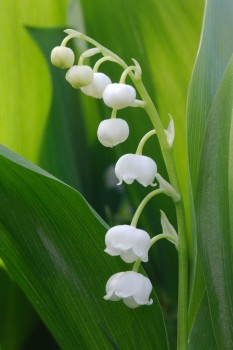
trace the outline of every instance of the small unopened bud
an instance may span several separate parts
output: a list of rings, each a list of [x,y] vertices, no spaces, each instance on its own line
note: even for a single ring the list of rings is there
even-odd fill
[[[121,109],[130,106],[135,99],[136,97],[136,92],[134,88],[130,85],[114,83],[115,84],[108,85],[104,91],[103,95],[103,99],[106,105],[114,109]]]
[[[113,118],[111,119],[107,119],[102,121],[99,126],[97,132],[97,136],[101,144],[105,146],[106,147],[112,147],[123,142],[128,138],[129,132],[129,128],[127,123],[125,120],[118,118]]]
[[[94,73],[93,82],[92,80],[91,84],[80,89],[87,95],[96,98],[101,98],[103,97],[103,93],[105,89],[111,82],[110,78],[106,75],[102,73]]]
[[[62,69],[69,68],[74,64],[75,57],[74,53],[70,48],[61,46],[58,46],[54,48],[51,53],[51,61],[53,65],[57,67]]]
[[[92,81],[93,79],[93,75],[94,75],[92,70],[91,67],[85,65],[81,66],[75,65],[68,70],[65,77],[68,82],[75,88],[78,89],[85,86],[89,85]]]

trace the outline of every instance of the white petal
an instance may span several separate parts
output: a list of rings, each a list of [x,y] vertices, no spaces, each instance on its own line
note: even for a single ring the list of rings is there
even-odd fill
[[[152,284],[148,278],[136,272],[132,271],[125,272],[121,272],[113,275],[108,281],[106,285],[106,294],[104,298],[107,300],[111,300],[115,301],[123,298],[123,302],[130,308],[135,308],[141,305],[148,305],[152,304],[153,300],[151,298],[149,301],[149,297],[152,290]]]
[[[106,296],[105,294],[104,299],[109,300],[115,301],[120,300],[120,297],[114,294],[115,290],[116,287],[120,277],[125,273],[123,272],[119,272],[121,273],[117,273],[110,277],[108,281],[107,280],[106,289]]]
[[[137,288],[134,293],[133,296],[135,300],[135,302],[141,305],[147,304],[145,305],[150,305],[154,302],[153,301],[152,299],[149,299],[149,297],[152,291],[152,285],[149,279],[146,277],[140,274],[137,274],[141,277],[139,278],[138,279],[138,284]]]
[[[150,158],[146,156],[140,155],[130,154],[126,154],[119,159],[116,164],[115,168],[115,172],[118,179],[125,182],[129,184],[133,182],[133,180],[137,180],[141,184],[146,187],[149,185],[153,185],[153,181],[156,175],[157,169],[156,163]]]
[[[66,69],[64,68],[69,68],[73,65],[75,58],[74,52],[69,48],[67,47],[58,46],[54,48],[51,53],[51,61],[53,65],[59,68]]]
[[[124,299],[123,298],[123,303],[130,308],[134,309],[140,306],[140,305],[136,303],[133,297],[129,297]]]
[[[137,181],[146,187],[149,185],[153,185],[153,181],[157,172],[157,166],[153,159],[149,158],[151,157],[143,156],[137,156],[141,158],[137,158],[138,166],[138,176]]]
[[[108,106],[114,109],[121,109],[130,106],[133,101],[135,100],[136,96],[136,92],[134,88],[130,85],[122,84],[113,83],[115,84],[112,84],[108,85],[104,91],[103,96],[104,103]]]
[[[148,305],[152,304],[153,301],[148,299],[152,290],[152,285],[149,279],[146,277],[136,272],[131,271],[127,271],[121,275],[117,281],[115,288],[115,294],[120,297],[123,298],[133,297],[136,303],[140,305],[144,305],[144,304]]]
[[[110,118],[112,119],[103,120],[99,125],[97,132],[97,136],[99,140],[104,146],[108,147],[112,147],[116,145],[125,141],[128,137],[129,133],[129,129],[128,125],[126,121],[120,118]]]
[[[108,246],[104,251],[108,254],[112,256],[117,256],[121,254],[121,249],[118,249],[111,246]]]
[[[123,258],[121,259],[127,263],[131,263],[137,260],[138,258],[138,256],[134,254],[133,250],[131,249],[127,249],[129,250],[122,251],[120,255],[121,258]]]
[[[93,72],[91,68],[91,67],[85,65],[81,66],[75,65],[68,70],[65,77],[66,79],[72,86],[73,87],[77,89],[81,88],[81,87],[89,85],[92,82],[93,78]]]
[[[147,262],[148,260],[148,252],[150,247],[151,241],[149,234],[145,231],[140,229],[137,229],[135,233],[134,243],[132,248],[135,255],[140,258],[143,262]]]
[[[117,162],[115,168],[115,172],[117,177],[120,181],[124,181],[127,183],[132,183],[133,181],[137,176],[137,169],[135,166],[135,159],[134,154],[125,154],[127,155],[123,155]]]
[[[146,231],[137,228],[130,225],[118,225],[109,229],[106,234],[105,239],[106,247],[105,252],[113,256],[120,255],[123,260],[128,263],[131,263],[135,261],[139,258],[146,263],[148,260],[148,251],[150,247],[151,240],[150,237]]]
[[[103,73],[94,73],[94,76],[92,81],[91,84],[82,88],[81,87],[82,92],[89,96],[96,98],[101,98],[103,97],[103,93],[105,89],[108,85],[112,83],[109,77]]]
[[[108,247],[110,246],[115,248],[120,249],[126,250],[131,248],[132,246],[132,242],[134,238],[134,235],[136,228],[129,225],[118,225],[109,229],[106,234],[105,239],[106,246]]]

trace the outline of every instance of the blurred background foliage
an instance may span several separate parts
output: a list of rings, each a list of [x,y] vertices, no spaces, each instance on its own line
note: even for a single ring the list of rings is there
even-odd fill
[[[64,72],[54,68],[50,63],[50,51],[54,46],[59,45],[64,35],[62,30],[68,27],[83,31],[119,55],[130,65],[132,56],[140,63],[143,73],[143,80],[157,107],[166,128],[169,120],[168,113],[173,116],[176,128],[176,134],[174,150],[178,173],[184,197],[189,231],[189,244],[190,260],[192,260],[188,192],[188,171],[186,141],[186,106],[188,87],[198,47],[204,8],[204,1],[166,0],[129,1],[89,0],[51,0],[29,1],[10,0],[0,2],[0,24],[1,30],[0,53],[0,142],[81,192],[88,201],[109,225],[125,223],[129,222],[135,209],[148,190],[136,185],[119,189],[115,187],[111,180],[112,166],[120,154],[134,152],[140,139],[152,126],[143,111],[134,109],[125,109],[119,113],[129,124],[131,132],[130,137],[124,144],[113,150],[105,149],[96,141],[96,131],[100,120],[110,117],[110,110],[100,101],[94,100],[72,89],[64,80]],[[0,321],[0,343],[3,349],[56,349],[57,345],[39,319],[23,294],[2,268],[0,269],[0,304],[1,308]],[[162,305],[169,331],[171,344],[175,341],[177,289],[177,259],[175,250],[167,242],[162,242],[151,250],[151,259],[145,268],[151,278]],[[161,197],[153,199],[146,209],[139,224],[151,233],[159,233],[161,229],[160,224],[159,209],[164,210],[172,223],[176,225],[174,209],[171,200]],[[160,172],[166,177],[166,173],[157,140],[149,140],[145,148],[146,154],[155,158]],[[102,70],[109,75],[113,81],[117,81],[122,71],[112,63],[105,63]],[[78,54],[87,48],[84,42],[73,41],[72,45]],[[42,335],[39,342],[33,342],[38,338],[38,334]]]

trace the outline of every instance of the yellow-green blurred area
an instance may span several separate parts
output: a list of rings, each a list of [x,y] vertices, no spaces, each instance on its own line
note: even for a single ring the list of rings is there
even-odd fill
[[[106,185],[106,174],[120,155],[135,152],[138,143],[143,135],[152,128],[144,110],[129,107],[119,112],[119,116],[127,120],[130,128],[130,137],[126,142],[115,150],[105,149],[97,143],[96,132],[100,120],[110,117],[111,110],[103,105],[102,101],[92,99],[71,88],[64,79],[65,73],[53,67],[50,63],[50,53],[53,47],[59,45],[65,36],[63,32],[64,28],[73,28],[84,32],[120,56],[131,66],[134,57],[141,64],[143,80],[158,110],[165,129],[169,121],[169,113],[173,116],[176,133],[174,147],[174,154],[186,209],[190,260],[192,260],[191,248],[192,244],[188,194],[188,168],[186,138],[186,112],[188,88],[200,38],[204,7],[204,0],[189,1],[185,0],[116,0],[71,0],[1,0],[0,8],[0,143],[44,169],[81,192],[88,201],[109,225],[129,222],[132,213],[148,191],[136,185],[119,191]],[[45,328],[22,292],[0,264],[0,342],[1,350],[36,349],[54,349],[58,348],[49,331]],[[151,262],[145,268],[152,278],[156,291],[160,298],[166,322],[168,326],[171,346],[174,346],[175,337],[177,286],[177,257],[173,249],[166,243],[161,243],[151,251]],[[175,209],[168,198],[155,198],[145,212],[140,222],[152,234],[160,232],[159,210],[163,208],[172,223],[176,226]],[[160,173],[166,178],[166,171],[156,137],[145,146],[145,153],[155,159]],[[117,82],[122,71],[112,63],[105,63],[102,70],[111,77],[112,81]],[[88,47],[85,43],[75,39],[71,44],[77,55]],[[93,58],[88,64],[95,64]],[[115,346],[109,344],[109,350]]]

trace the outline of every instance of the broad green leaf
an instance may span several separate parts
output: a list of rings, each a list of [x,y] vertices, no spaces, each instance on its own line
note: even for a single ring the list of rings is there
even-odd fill
[[[198,173],[202,178],[203,174],[200,165],[200,156],[201,148],[206,146],[203,145],[205,133],[205,129],[208,122],[209,112],[223,76],[225,70],[233,51],[232,26],[233,5],[231,1],[226,0],[219,2],[215,0],[207,0],[206,5],[205,14],[199,50],[193,73],[189,91],[187,118],[188,116],[188,149],[190,173],[190,186],[191,212],[194,241],[194,249],[195,253],[191,268],[194,274],[192,285],[192,294],[190,304],[190,327],[192,327],[192,323],[197,312],[202,312],[203,308],[199,308],[205,287],[199,251],[196,250],[196,232],[199,236],[199,231],[196,231],[196,221],[194,207],[198,193],[197,184],[199,180]],[[205,310],[209,307],[207,304]]]
[[[233,175],[232,159],[233,155],[232,150],[232,144],[233,78],[233,58],[232,58],[222,80],[220,87],[210,111],[202,149],[200,167],[201,176],[198,177],[196,211],[198,236],[197,236],[208,297],[215,336],[218,347],[222,349],[232,349],[233,345],[233,281],[232,277],[233,269],[233,248],[232,203],[233,193],[232,189]]]
[[[168,348],[162,313],[155,294],[153,293],[154,302],[152,307],[144,307],[134,310],[129,309],[119,302],[106,302],[103,298],[106,280],[114,273],[127,270],[128,266],[116,258],[111,257],[104,253],[104,237],[107,227],[79,193],[70,187],[5,148],[1,146],[0,167],[1,215],[0,238],[0,253],[9,271],[27,296],[58,342],[62,349],[131,349],[135,348],[160,350]]]
[[[233,15],[233,3],[229,0],[222,0],[221,2],[217,0],[207,0],[206,5],[204,22],[199,50],[195,66],[189,91],[188,108],[188,148],[190,172],[192,188],[195,196],[196,186],[198,179],[200,156],[205,130],[208,120],[209,113],[212,103],[220,84],[225,70],[233,51],[233,23],[232,19]]]
[[[206,294],[201,298],[201,302],[198,309],[197,308],[197,313],[193,323],[189,340],[189,350],[204,350],[207,348],[210,350],[217,350],[217,348],[213,332],[213,330],[211,322],[209,315],[209,311],[208,302]]]
[[[28,337],[32,332],[38,322],[38,319],[34,311],[22,292],[18,287],[16,283],[11,279],[5,269],[0,267],[0,279],[1,283],[0,288],[0,311],[1,309],[0,318],[0,344],[2,347],[2,349],[21,349],[24,347]]]
[[[48,1],[44,0],[38,1],[23,0],[0,1],[0,28],[1,32],[0,49],[1,53],[0,58],[0,141],[6,145],[32,160],[37,161],[40,150],[41,140],[50,105],[51,91],[51,84],[46,63],[40,51],[28,34],[25,26],[60,26],[65,24],[67,0],[58,1],[54,0]],[[0,322],[1,326],[0,341],[3,350],[8,349],[22,349],[28,336],[36,322],[35,312],[16,285],[7,275],[0,273],[0,304],[5,306],[0,311]]]

